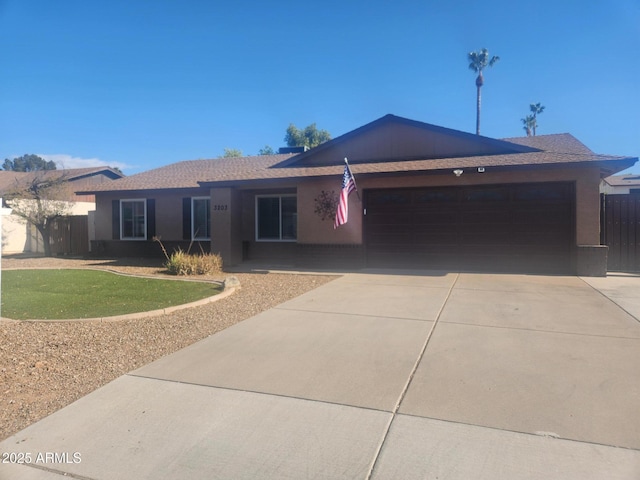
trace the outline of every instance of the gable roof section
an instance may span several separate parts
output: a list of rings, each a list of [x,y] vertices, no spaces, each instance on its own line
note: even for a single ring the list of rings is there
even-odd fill
[[[372,122],[327,142],[282,163],[277,167],[300,167],[341,165],[346,156],[351,164],[403,161],[421,159],[454,158],[501,154],[530,152],[535,151],[536,147],[507,142],[408,119],[389,114]]]
[[[101,174],[112,179],[116,179],[124,177],[124,174],[113,169],[113,168],[106,166],[99,166],[97,167],[76,168],[70,169],[54,170],[51,172],[65,172],[68,176],[69,180],[74,181],[83,178],[96,175]]]
[[[25,187],[37,177],[41,177],[43,180],[48,179],[56,179],[64,175],[68,181],[72,182],[96,175],[101,174],[113,179],[123,178],[123,174],[116,171],[109,167],[103,167],[93,167],[69,169],[43,170],[28,172],[21,172],[0,170],[0,194]]]

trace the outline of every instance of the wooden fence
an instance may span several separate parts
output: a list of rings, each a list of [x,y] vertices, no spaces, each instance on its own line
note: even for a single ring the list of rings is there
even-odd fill
[[[88,215],[79,215],[61,218],[56,220],[52,228],[51,241],[51,250],[53,255],[87,255],[89,251]]]
[[[607,266],[609,271],[615,271],[636,272],[640,271],[640,194],[625,194],[621,195],[601,195],[601,244],[609,246]]]

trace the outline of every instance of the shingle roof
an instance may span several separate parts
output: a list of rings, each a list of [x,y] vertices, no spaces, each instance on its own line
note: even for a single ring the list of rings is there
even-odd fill
[[[98,173],[107,173],[113,178],[122,177],[122,175],[109,167],[103,166],[101,167],[92,167],[57,170],[51,170],[27,172],[21,172],[0,170],[0,193],[6,192],[23,186],[27,186],[34,178],[38,177],[44,179],[57,178],[64,175],[67,180],[72,181]]]
[[[92,191],[79,193],[91,193],[103,191],[124,191],[191,188],[254,181],[341,175],[344,165],[341,158],[337,158],[335,166],[322,166],[296,167],[294,162],[286,162],[296,156],[295,154],[184,161],[165,166],[96,186]],[[635,163],[636,158],[595,154],[570,134],[559,134],[503,139],[514,144],[534,148],[539,150],[503,154],[450,158],[440,158],[397,160],[367,163],[359,163],[352,166],[353,175],[378,174],[388,174],[408,172],[441,170],[458,168],[531,166],[572,164],[612,162],[616,164],[616,168],[612,168],[612,173]],[[626,165],[618,168],[618,163]]]
[[[418,159],[365,163],[359,163],[351,166],[353,175],[395,173],[442,170],[460,168],[534,166],[557,164],[575,164],[587,162],[623,162],[634,163],[637,159],[627,157],[595,154],[570,134],[540,136],[505,139],[507,141],[539,149],[539,151],[493,155],[483,155],[466,157]],[[226,182],[338,175],[342,173],[343,165],[340,159],[336,159],[336,166],[318,167],[292,167],[278,168],[276,162],[272,166],[248,172],[240,169],[232,171],[224,169],[215,172],[215,176],[208,179],[202,179],[201,184],[212,184]]]
[[[505,141],[539,149],[545,151],[561,153],[563,152],[572,153],[591,154],[595,153],[569,133],[563,133],[561,134],[556,134],[508,138],[502,139]]]
[[[612,186],[640,186],[640,174],[628,174],[626,175],[621,175],[611,176],[604,179],[605,182]]]
[[[119,179],[107,184],[98,185],[89,192],[79,192],[83,193],[90,193],[104,191],[121,191],[171,189],[196,188],[200,187],[199,182],[224,176],[237,176],[241,175],[252,176],[272,165],[294,156],[296,154],[273,155],[195,160],[182,161]]]

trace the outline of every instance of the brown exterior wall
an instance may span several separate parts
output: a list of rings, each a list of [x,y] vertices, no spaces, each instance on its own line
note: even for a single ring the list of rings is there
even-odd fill
[[[98,257],[150,257],[158,259],[158,261],[163,262],[165,257],[160,244],[151,240],[145,241],[94,240],[91,240],[91,256]],[[173,252],[180,249],[186,252],[190,249],[191,253],[210,252],[210,242],[170,241],[161,241],[164,247],[169,255]]]
[[[241,260],[267,261],[276,259],[280,262],[290,264],[294,262],[296,242],[286,241],[256,241],[256,197],[260,195],[281,195],[298,194],[298,242],[301,230],[300,223],[300,217],[299,192],[291,182],[287,182],[280,188],[252,189],[240,191],[240,200],[241,212],[239,237],[241,248]]]
[[[164,192],[114,193],[98,195],[96,219],[96,240],[112,240],[111,223],[111,201],[115,199],[136,198],[154,198],[156,202],[156,234],[165,242],[182,242],[182,197],[212,195],[212,234],[211,251],[222,254],[228,266],[248,260],[293,264],[322,264],[322,258],[332,258],[339,263],[351,260],[354,265],[363,264],[363,203],[354,191],[349,198],[349,222],[337,229],[333,229],[333,218],[323,220],[315,213],[316,201],[322,191],[339,193],[341,179],[332,177],[274,182],[264,189],[248,189],[220,188]],[[361,198],[365,189],[477,185],[486,184],[547,182],[571,182],[575,184],[576,198],[576,245],[598,245],[600,237],[599,192],[600,173],[598,167],[578,168],[547,168],[493,171],[489,167],[485,173],[467,169],[459,178],[451,172],[435,174],[414,174],[380,177],[357,175],[357,165],[353,167]],[[260,242],[255,239],[255,195],[297,193],[298,226],[296,242]],[[143,247],[132,242],[121,242],[115,252],[138,251]]]
[[[187,197],[205,197],[211,194],[208,189],[194,189],[190,190],[133,192],[111,192],[98,195],[96,201],[95,234],[96,240],[112,240],[112,201],[126,199],[155,199],[156,221],[156,235],[164,241],[182,241],[182,198]]]
[[[316,207],[316,200],[323,190],[338,196],[340,192],[341,178],[327,178],[318,180],[302,182],[298,190],[298,243],[303,244],[363,244],[362,229],[362,204],[355,191],[349,197],[349,221],[345,224],[334,230],[334,218],[323,220],[314,212]]]
[[[94,218],[95,240],[108,240],[112,239],[111,222],[111,218],[112,214],[111,205],[112,200],[118,198],[116,195],[109,193],[96,195],[96,210]]]
[[[360,191],[370,188],[394,188],[432,186],[453,186],[487,184],[565,181],[576,182],[576,244],[581,245],[599,245],[600,232],[598,187],[600,179],[598,168],[533,170],[477,173],[467,171],[457,178],[453,173],[434,175],[419,175],[388,177],[358,177],[357,171],[354,167],[357,184]],[[363,204],[356,194],[352,193],[349,199],[349,223],[333,231],[333,222],[322,222],[314,213],[314,200],[323,189],[338,192],[340,178],[306,181],[299,189],[298,198],[299,225],[298,242],[316,244],[362,244],[362,226]]]
[[[241,240],[242,236],[242,199],[241,192],[234,188],[219,188],[210,190],[211,200],[211,251],[220,254],[226,263],[232,265],[242,262],[243,258],[243,249]]]

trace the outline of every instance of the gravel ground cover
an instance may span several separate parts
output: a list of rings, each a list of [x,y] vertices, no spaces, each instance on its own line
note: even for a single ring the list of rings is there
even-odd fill
[[[275,273],[233,273],[240,281],[242,287],[231,296],[203,306],[184,309],[168,315],[110,322],[0,322],[0,441],[124,374],[292,298],[332,280],[336,276]],[[2,268],[103,268],[130,274],[165,276],[160,263],[147,260],[84,260],[83,259],[41,258],[2,258]],[[220,281],[231,274],[221,274],[199,278]]]

